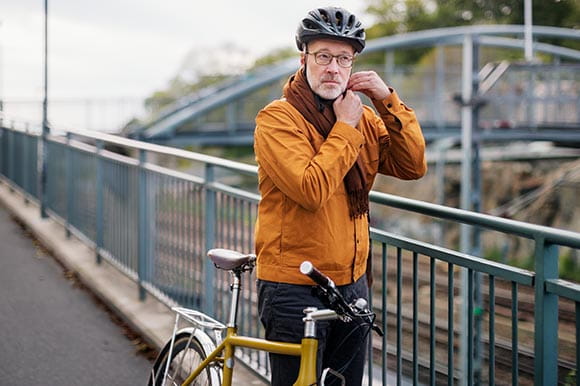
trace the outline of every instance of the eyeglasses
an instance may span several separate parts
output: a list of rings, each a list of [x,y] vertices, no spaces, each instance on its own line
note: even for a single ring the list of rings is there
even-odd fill
[[[353,66],[354,56],[344,54],[336,55],[332,55],[327,52],[321,52],[319,51],[314,53],[306,52],[307,55],[313,55],[316,63],[319,65],[323,65],[325,66],[331,63],[333,58],[336,58],[339,66],[345,68],[349,68]]]

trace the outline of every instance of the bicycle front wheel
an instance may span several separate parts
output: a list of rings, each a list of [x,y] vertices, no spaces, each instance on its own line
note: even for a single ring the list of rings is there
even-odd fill
[[[207,353],[204,345],[200,342],[201,338],[197,336],[192,332],[184,332],[176,334],[173,348],[170,359],[169,354],[171,342],[170,340],[161,351],[154,364],[151,371],[148,386],[168,386],[181,385],[187,378],[207,357]],[[192,385],[206,386],[204,385],[217,386],[221,385],[221,369],[218,364],[210,364],[193,380]],[[169,359],[169,367],[166,366]],[[209,340],[207,336],[204,337]]]

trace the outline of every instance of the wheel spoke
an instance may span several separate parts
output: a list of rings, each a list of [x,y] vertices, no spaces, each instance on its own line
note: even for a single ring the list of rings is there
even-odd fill
[[[181,385],[186,378],[204,361],[207,356],[204,348],[193,334],[189,333],[176,336],[172,353],[172,357],[168,359],[169,344],[162,350],[154,365],[149,384],[157,386],[162,385],[164,373],[168,360],[170,361],[166,378],[166,385]],[[209,364],[196,378],[192,384],[195,385],[219,385],[221,368]]]

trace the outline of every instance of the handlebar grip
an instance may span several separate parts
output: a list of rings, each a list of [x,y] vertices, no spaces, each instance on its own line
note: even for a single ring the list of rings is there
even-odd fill
[[[334,282],[329,278],[314,267],[312,263],[308,261],[303,261],[300,266],[300,272],[305,275],[309,277],[317,284],[325,288],[330,288],[328,287],[334,288],[335,286]]]
[[[354,318],[361,318],[382,337],[383,333],[379,326],[374,325],[375,314],[367,308],[367,303],[365,299],[357,299],[354,306],[349,305],[344,298],[331,279],[314,267],[310,261],[303,261],[300,266],[300,272],[313,280],[321,289],[318,293],[322,300],[326,299],[329,304],[330,309],[338,314],[340,318],[345,317],[344,321],[350,321]],[[326,313],[329,310],[321,310]]]

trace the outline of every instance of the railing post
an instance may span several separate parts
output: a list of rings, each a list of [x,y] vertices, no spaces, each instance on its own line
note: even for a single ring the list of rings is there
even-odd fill
[[[48,163],[49,152],[48,147],[48,138],[49,132],[47,123],[43,123],[43,129],[41,139],[41,151],[40,174],[40,214],[43,219],[48,218],[47,209],[49,204],[48,199]]]
[[[13,122],[10,132],[9,130],[8,143],[8,155],[9,153],[8,160],[8,178],[10,181],[9,188],[10,192],[14,192],[14,174],[15,166],[14,135],[14,126]]]
[[[534,383],[536,386],[553,384],[557,384],[558,374],[558,299],[557,295],[547,293],[545,289],[545,283],[547,279],[551,279],[558,278],[558,247],[555,245],[547,244],[543,237],[538,237],[535,241],[535,269],[536,273],[535,282],[534,323],[534,342],[535,348],[534,369],[535,373],[534,378]]]
[[[29,179],[31,164],[30,160],[29,147],[28,145],[30,140],[29,133],[28,124],[26,124],[25,131],[23,135],[23,165],[22,169],[23,175],[22,177],[23,185],[22,187],[24,192],[24,202],[27,206],[29,202],[28,195],[31,190],[29,185]]]
[[[65,225],[66,237],[70,239],[71,233],[71,223],[73,215],[74,206],[73,205],[74,189],[73,185],[74,181],[73,174],[73,164],[72,160],[71,139],[72,134],[68,131],[66,134],[66,149],[65,164],[66,162],[65,171],[66,175],[65,179],[66,189],[66,214]]]
[[[103,243],[104,216],[103,212],[104,208],[103,199],[103,162],[101,154],[103,147],[103,140],[97,140],[96,145],[96,241],[96,263],[100,265],[102,261],[101,250]]]
[[[3,126],[3,119],[0,115],[0,176],[5,175],[4,164],[4,152],[5,148],[4,141],[6,137],[6,132],[4,127]],[[0,184],[2,183],[2,179],[0,179]]]
[[[24,196],[23,199],[26,204],[26,167],[28,166],[28,162],[26,162],[26,147],[24,143],[26,139],[24,133],[20,133],[19,148],[20,150],[18,155],[20,158],[20,177],[21,185],[20,187]]]
[[[214,172],[214,166],[210,164],[206,164],[205,169],[205,181],[206,185],[205,190],[205,245],[205,249],[203,255],[205,278],[205,294],[203,302],[204,312],[212,316],[215,316],[215,291],[214,287],[215,277],[215,268],[209,259],[205,257],[205,252],[214,247],[215,238],[216,222],[217,209],[216,200],[216,192],[210,189],[208,185],[214,181],[215,177]]]
[[[137,266],[139,293],[139,298],[141,301],[145,300],[146,292],[143,286],[143,281],[147,279],[146,272],[147,274],[148,242],[147,226],[148,222],[147,193],[147,174],[146,169],[147,155],[146,150],[140,148],[139,153],[138,187],[138,268]]]

